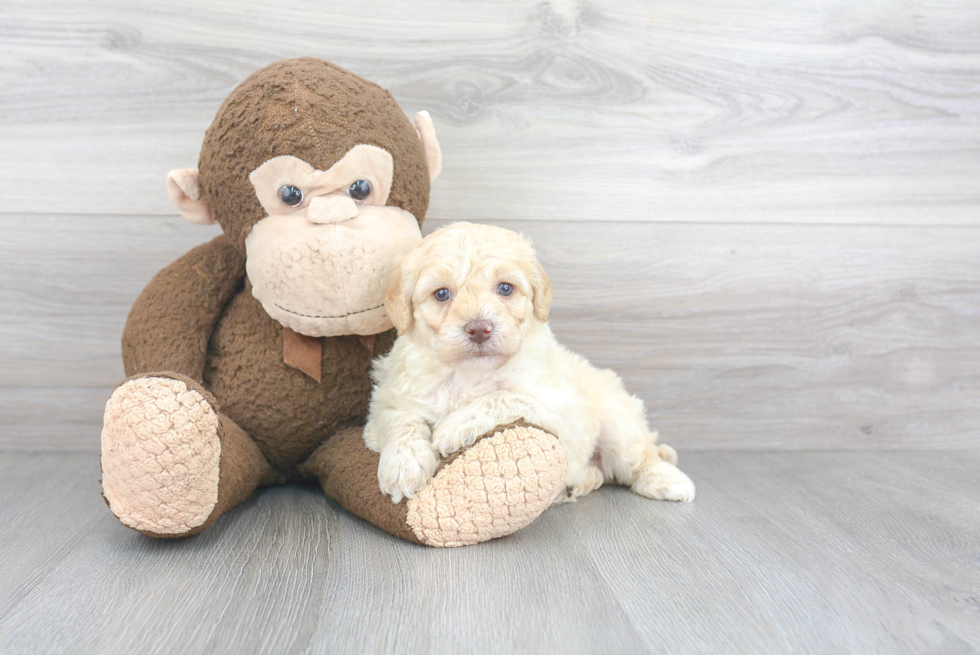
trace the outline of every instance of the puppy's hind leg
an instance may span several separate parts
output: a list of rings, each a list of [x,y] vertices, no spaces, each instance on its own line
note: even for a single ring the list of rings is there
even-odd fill
[[[655,443],[656,433],[652,433],[647,437],[648,443],[643,449],[643,455],[628,473],[619,473],[616,477],[620,483],[630,486],[633,492],[651,499],[688,502],[693,501],[695,496],[695,486],[692,480],[676,466],[677,454],[673,448],[665,444],[658,445]],[[619,466],[628,465],[626,460],[618,462]]]
[[[689,502],[695,497],[695,486],[689,477],[677,468],[677,452],[668,445],[656,443],[657,433],[649,431],[642,401],[622,390],[621,382],[610,374],[600,437],[601,466],[607,478],[614,478],[620,483],[631,487],[633,492],[652,499]]]
[[[658,448],[658,456],[664,461],[676,466],[678,462],[678,457],[676,451],[670,446],[666,444],[661,444]]]
[[[692,480],[675,465],[662,460],[658,462],[642,468],[638,471],[637,478],[631,487],[633,492],[646,497],[661,500],[688,502],[693,501],[695,496],[695,486]]]

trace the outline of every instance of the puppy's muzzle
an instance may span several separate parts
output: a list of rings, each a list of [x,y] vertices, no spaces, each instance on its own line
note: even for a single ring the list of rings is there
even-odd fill
[[[481,344],[489,340],[493,329],[493,325],[490,321],[483,319],[469,321],[464,328],[470,340],[477,344]]]

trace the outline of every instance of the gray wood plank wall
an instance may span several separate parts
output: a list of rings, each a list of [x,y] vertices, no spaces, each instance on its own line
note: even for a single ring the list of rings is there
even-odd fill
[[[156,270],[216,232],[181,222],[167,202],[163,181],[168,169],[195,165],[200,140],[219,103],[251,70],[277,59],[311,54],[332,60],[391,89],[407,112],[432,111],[445,155],[444,174],[435,184],[427,229],[458,219],[490,221],[524,231],[534,240],[556,286],[553,325],[560,339],[601,365],[614,367],[646,402],[665,442],[685,449],[969,447],[980,442],[980,4],[969,0],[862,3],[816,0],[799,3],[686,1],[352,3],[80,0],[5,1],[0,23],[0,448],[96,450],[104,400],[122,375],[118,343],[128,307]]]

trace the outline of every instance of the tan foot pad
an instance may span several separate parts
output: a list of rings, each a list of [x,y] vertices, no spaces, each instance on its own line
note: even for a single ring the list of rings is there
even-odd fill
[[[130,380],[115,390],[106,406],[102,436],[103,493],[113,513],[126,525],[140,531],[163,536],[184,534],[205,522],[217,503],[221,444],[218,435],[219,418],[212,407],[199,392],[189,389],[183,381],[168,378],[149,377]]]
[[[407,521],[420,542],[430,546],[449,547],[475,544],[512,533],[526,526],[544,511],[563,489],[566,466],[564,453],[555,437],[535,427],[515,426],[484,438],[447,463],[415,497],[408,501]]]

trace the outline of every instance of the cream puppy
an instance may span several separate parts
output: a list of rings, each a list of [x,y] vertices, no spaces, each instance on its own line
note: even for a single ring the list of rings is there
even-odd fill
[[[384,305],[400,336],[388,355],[376,361],[373,373],[375,385],[364,435],[367,446],[381,454],[378,475],[381,489],[396,502],[413,496],[435,472],[439,458],[465,447],[495,427],[523,419],[556,435],[567,459],[566,492],[556,500],[573,500],[610,481],[629,486],[636,493],[654,499],[692,501],[696,492],[692,480],[676,467],[676,453],[667,445],[656,446],[656,435],[647,427],[643,402],[626,391],[619,377],[612,370],[599,370],[557,342],[546,322],[551,301],[551,284],[529,244],[519,235],[503,228],[459,222],[440,229],[425,238],[393,273]]]

